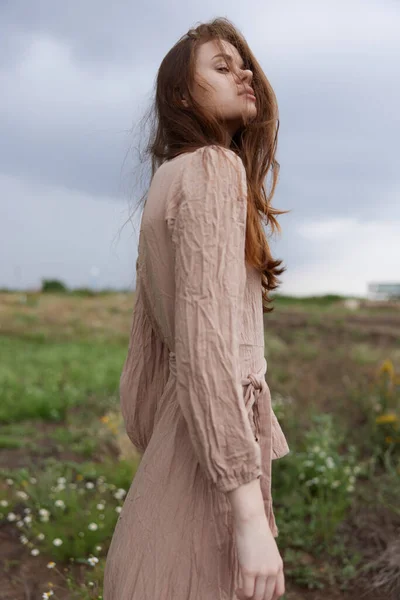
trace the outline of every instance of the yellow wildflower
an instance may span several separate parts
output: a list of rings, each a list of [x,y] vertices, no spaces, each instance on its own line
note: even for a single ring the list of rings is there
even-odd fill
[[[398,418],[396,414],[392,413],[386,413],[388,414],[383,414],[377,417],[376,419],[376,423],[380,424],[385,423],[394,423],[398,421]]]
[[[388,373],[391,380],[393,379],[394,375],[394,367],[392,361],[388,360],[385,360],[382,364],[379,369],[379,375],[383,374],[384,373]]]

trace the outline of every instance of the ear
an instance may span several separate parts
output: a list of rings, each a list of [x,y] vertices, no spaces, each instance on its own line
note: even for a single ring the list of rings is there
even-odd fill
[[[187,108],[189,106],[184,94],[178,87],[176,88],[175,89],[175,93],[176,91],[178,98],[179,96],[180,101],[184,107],[185,106]]]

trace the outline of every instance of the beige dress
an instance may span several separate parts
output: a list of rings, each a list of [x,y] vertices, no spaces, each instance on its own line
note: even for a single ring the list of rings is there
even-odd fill
[[[230,505],[226,492],[259,477],[268,521],[274,536],[278,536],[271,499],[271,460],[287,455],[289,447],[271,406],[271,397],[265,378],[267,367],[264,351],[261,275],[245,261],[246,195],[246,176],[243,162],[232,150],[208,146],[175,158],[160,166],[152,180],[141,222],[137,268],[136,296],[129,348],[120,383],[121,409],[129,438],[143,454],[117,522],[107,556],[104,578],[104,600],[234,600],[240,581]]]

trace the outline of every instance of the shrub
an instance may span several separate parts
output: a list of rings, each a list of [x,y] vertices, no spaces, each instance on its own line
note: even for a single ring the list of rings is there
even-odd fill
[[[59,280],[53,279],[54,280],[47,279],[43,279],[42,282],[42,286],[41,290],[43,293],[50,292],[64,293],[68,291],[67,287],[64,283]]]

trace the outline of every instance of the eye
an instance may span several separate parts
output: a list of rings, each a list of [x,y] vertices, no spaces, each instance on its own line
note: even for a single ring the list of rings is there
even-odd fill
[[[224,70],[229,72],[229,69],[226,67],[218,67],[217,70],[219,71]]]

